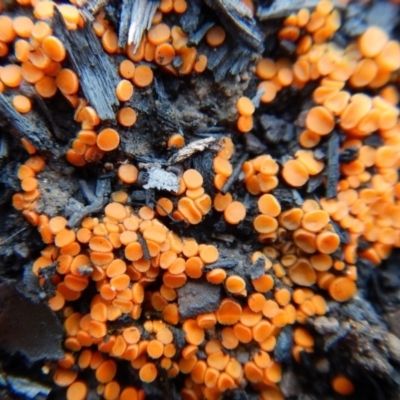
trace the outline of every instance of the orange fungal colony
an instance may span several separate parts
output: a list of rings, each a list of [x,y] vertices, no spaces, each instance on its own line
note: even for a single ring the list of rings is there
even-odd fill
[[[86,387],[70,369],[70,365],[79,364],[82,371],[92,364],[82,358],[92,359],[97,355],[96,379],[100,385],[111,383],[116,375],[117,367],[116,359],[126,360],[137,371],[142,382],[153,382],[160,373],[160,368],[165,369],[168,376],[173,377],[178,373],[189,374],[200,390],[212,388],[219,393],[238,386],[244,377],[248,382],[263,381],[268,384],[280,381],[280,370],[277,364],[271,360],[271,339],[278,334],[277,328],[295,322],[295,315],[286,308],[290,298],[289,292],[275,291],[277,302],[264,300],[258,311],[251,311],[255,304],[249,300],[249,306],[241,306],[235,299],[225,298],[214,313],[200,315],[195,319],[180,320],[175,317],[179,309],[176,299],[176,289],[185,284],[188,279],[200,279],[203,274],[203,267],[217,262],[219,258],[218,248],[212,245],[197,244],[193,239],[182,240],[156,219],[143,219],[129,207],[116,202],[106,205],[103,218],[85,218],[76,233],[66,227],[67,221],[61,217],[54,217],[48,221],[50,244],[33,266],[34,273],[41,277],[41,271],[53,262],[57,262],[57,272],[52,279],[56,287],[55,296],[49,299],[49,305],[55,311],[63,309],[65,303],[79,299],[92,280],[98,293],[92,299],[89,313],[83,314],[72,309],[64,318],[66,336],[64,344],[72,360],[71,364],[60,361],[54,377],[56,384],[68,387],[68,393],[86,393]],[[255,341],[260,348],[260,354],[256,354],[254,360],[242,365],[225,353],[225,349],[234,349],[240,342],[247,343]],[[233,296],[242,296],[246,294],[246,284],[241,276],[231,275],[220,281]],[[218,324],[221,328],[222,340],[205,341],[205,330]],[[139,323],[144,312],[153,308],[162,313],[162,319],[147,320],[142,328]],[[174,344],[174,331],[180,326],[185,335],[186,346],[180,351]],[[109,335],[110,323],[125,315],[130,317],[130,323],[122,326]],[[265,365],[268,371],[268,378],[256,377],[260,368],[257,364]],[[201,361],[197,355],[198,348],[204,348],[208,356],[206,361]],[[255,284],[256,291],[253,295],[273,288]],[[159,290],[147,289],[150,285],[158,282],[161,277]],[[198,176],[191,176],[191,183],[195,185]],[[78,251],[67,250],[75,243]],[[144,242],[137,241],[139,236],[144,237]],[[120,171],[121,178],[128,173]],[[115,254],[117,250],[122,257]]]
[[[128,57],[119,64],[118,71],[122,78],[116,87],[115,92],[118,99],[121,103],[129,103],[119,110],[116,119],[119,125],[125,128],[131,128],[137,121],[137,111],[128,105],[134,96],[135,88],[146,88],[152,84],[154,77],[153,68],[146,63],[153,63],[165,71],[174,75],[187,75],[193,72],[198,73],[204,72],[207,66],[207,56],[198,53],[196,48],[187,46],[189,37],[178,25],[170,26],[162,21],[162,16],[171,12],[182,14],[187,10],[186,0],[170,0],[167,5],[160,4],[159,9],[154,16],[152,25],[142,38],[136,49],[133,44],[127,45],[125,49],[118,49],[118,38],[112,27],[104,18],[104,14],[99,14],[93,25],[94,32],[99,38],[105,51],[110,54],[122,53]],[[67,153],[67,160],[72,164],[80,167],[88,163],[99,162],[105,153],[116,149],[119,140],[108,134],[102,142],[102,146],[82,143],[78,136],[71,149]],[[209,46],[213,47],[218,46],[224,41],[225,33],[222,27],[215,26],[208,31],[205,39]],[[86,117],[84,110],[77,109],[75,120],[81,123],[83,131],[88,124],[93,130],[100,122],[96,116]],[[66,77],[58,87],[66,95],[77,95],[72,89],[72,82]],[[170,146],[181,147],[179,138],[175,137],[170,139]],[[172,61],[177,58],[181,59],[180,67],[175,67]],[[49,44],[55,54],[57,50],[55,44]],[[93,117],[99,121],[95,125],[93,122]],[[62,88],[67,88],[67,92],[62,90]]]
[[[54,16],[54,6],[59,9],[68,30],[78,30],[87,23],[91,24],[105,51],[110,54],[123,53],[126,57],[119,65],[118,71],[122,78],[115,87],[115,93],[122,106],[116,117],[116,122],[123,128],[132,127],[137,121],[137,111],[128,105],[134,96],[135,88],[145,88],[152,84],[154,77],[153,66],[144,63],[154,63],[155,66],[175,75],[187,75],[193,72],[202,74],[207,66],[207,56],[197,54],[196,48],[187,46],[188,36],[179,26],[170,26],[162,21],[162,15],[170,13],[183,14],[187,8],[186,0],[169,1],[171,6],[161,4],[153,19],[153,24],[143,36],[136,51],[133,44],[128,45],[123,49],[118,48],[118,37],[112,26],[107,21],[101,12],[93,22],[87,22],[74,3],[56,5],[52,2],[32,2],[34,20],[27,17],[17,17],[13,19],[4,15],[1,21],[0,43],[13,46],[18,64],[9,64],[2,67],[0,75],[0,82],[7,88],[17,88],[24,82],[34,85],[36,91],[42,98],[52,98],[59,90],[76,110],[75,121],[82,124],[82,131],[91,130],[94,135],[101,134],[95,130],[101,122],[96,111],[88,105],[84,99],[80,97],[79,78],[75,72],[63,66],[68,56],[64,43],[52,33],[51,20]],[[116,150],[119,140],[108,131],[100,142],[88,143],[83,140],[78,133],[66,155],[68,162],[79,167],[100,161],[106,152]],[[218,46],[225,35],[223,28],[215,26],[208,31],[205,41],[211,46]],[[30,100],[17,95],[11,103],[21,113],[28,113],[31,109]],[[176,57],[182,60],[179,68],[175,68],[172,62]],[[7,45],[4,53],[7,54]]]
[[[356,41],[344,48],[329,41],[340,27],[340,14],[329,0],[322,0],[313,11],[301,9],[284,20],[277,39],[294,44],[295,58],[260,58],[254,68],[259,83],[253,98],[243,95],[234,100],[238,116],[235,127],[242,135],[221,138],[209,164],[212,179],[194,168],[182,168],[176,177],[180,188],[171,195],[157,193],[154,205],[132,206],[131,185],[141,186],[140,164],[121,160],[115,166],[117,186],[104,210],[84,218],[78,228],[69,227],[69,221],[60,215],[51,217],[36,212],[45,160],[27,140],[21,142],[31,157],[16,172],[23,192],[13,194],[12,203],[39,232],[46,246],[31,268],[43,286],[46,281],[44,268],[56,265],[51,281],[56,291],[47,304],[64,319],[66,357],[58,362],[53,378],[56,385],[66,388],[67,400],[86,399],[90,388],[84,379],[87,370],[94,370],[98,394],[105,399],[144,399],[146,384],[182,375],[181,399],[219,399],[231,389],[250,387],[261,394],[261,399],[284,399],[279,387],[283,371],[273,354],[281,332],[287,326],[293,325],[292,357],[299,363],[302,351],[312,353],[316,340],[306,326],[308,319],[328,314],[328,299],[344,303],[357,295],[357,261],[363,258],[378,266],[400,243],[400,189],[397,172],[400,165],[399,95],[394,84],[400,65],[400,45],[380,28],[371,25]],[[149,27],[135,50],[133,43],[120,50],[117,33],[100,12],[91,26],[107,54],[118,54],[118,72],[121,77],[114,90],[121,107],[116,113],[116,124],[103,125],[96,110],[80,96],[79,75],[62,63],[69,57],[63,43],[53,34],[50,21],[57,6],[69,30],[79,30],[86,22],[75,5],[32,1],[35,20],[0,15],[0,43],[13,45],[17,63],[0,67],[0,81],[10,91],[27,81],[42,98],[51,98],[59,90],[75,109],[75,121],[82,125],[66,154],[67,161],[78,168],[101,160],[106,153],[116,150],[141,114],[132,107],[136,92],[149,90],[157,70],[178,76],[204,72],[208,59],[189,43],[189,36],[178,26],[162,21],[166,13],[184,14],[189,3],[184,0],[162,0]],[[296,122],[300,128],[292,151],[277,158],[273,150],[238,162],[243,136],[258,129],[259,112],[272,109],[286,87],[301,89],[313,81],[312,102]],[[170,221],[189,228],[216,217],[231,236],[244,234],[256,243],[248,254],[249,242],[239,252],[247,257],[244,269],[228,267],[224,246],[179,236]],[[341,155],[352,154],[351,159],[340,159],[334,193],[318,199],[313,195],[287,202],[282,193],[297,193],[318,179],[328,187],[330,160],[318,153],[319,145],[329,147],[332,138],[338,137]],[[220,303],[206,312],[188,316],[182,311],[180,292],[187,285],[200,282],[223,293]],[[357,390],[350,378],[338,373],[329,381],[334,392],[346,396]],[[205,44],[217,49],[227,40],[224,28],[215,24],[205,32]],[[173,131],[163,145],[174,154],[186,145],[186,133]],[[30,98],[19,94],[12,96],[12,105],[21,114],[29,113],[33,106]],[[138,387],[117,380],[122,362],[129,365]],[[235,349],[245,350],[251,348],[246,357],[235,358]],[[366,140],[374,134],[380,141],[379,147]],[[91,294],[90,303],[81,308],[76,301],[86,301]],[[341,229],[349,236],[346,242],[340,234]]]

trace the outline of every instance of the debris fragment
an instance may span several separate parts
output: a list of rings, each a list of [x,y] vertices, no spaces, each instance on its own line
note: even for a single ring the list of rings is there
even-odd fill
[[[2,306],[0,308],[0,328],[1,348],[5,351],[12,354],[18,353],[24,355],[32,362],[45,359],[52,360],[57,360],[63,357],[63,352],[61,348],[61,343],[64,333],[62,328],[57,319],[46,305],[42,303],[35,304],[18,292],[9,283],[0,283],[0,297]],[[35,335],[31,334],[35,331]]]
[[[119,105],[114,89],[116,87],[118,80],[115,69],[107,56],[102,50],[102,48],[93,31],[90,24],[86,24],[80,31],[68,31],[57,8],[54,13],[54,30],[65,45],[67,51],[74,70],[78,74],[83,92],[86,98],[95,110],[100,118],[105,121],[115,121],[115,112]]]
[[[168,160],[168,164],[171,165],[181,162],[198,152],[202,152],[206,149],[217,149],[218,144],[218,140],[212,137],[207,138],[194,141],[182,148]]]
[[[148,179],[147,183],[142,187],[145,189],[151,189],[166,190],[170,192],[178,192],[179,188],[179,179],[174,173],[166,171],[160,168],[150,168],[148,171]]]
[[[249,9],[242,2],[235,0],[218,0],[214,1],[206,0],[206,4],[217,12],[225,28],[233,35],[237,37],[249,46],[255,50],[262,50],[262,39],[261,34],[258,29],[254,18]]]

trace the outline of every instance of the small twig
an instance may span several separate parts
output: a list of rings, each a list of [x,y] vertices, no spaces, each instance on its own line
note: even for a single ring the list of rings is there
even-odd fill
[[[212,137],[202,139],[192,142],[186,146],[181,149],[168,160],[168,164],[170,165],[181,162],[190,157],[197,152],[201,152],[217,144],[218,140]]]
[[[100,198],[98,199],[97,199],[96,203],[91,204],[83,208],[78,212],[74,213],[70,218],[68,222],[68,227],[72,228],[76,227],[84,218],[91,214],[99,212],[103,209],[107,201],[106,199]]]
[[[82,219],[91,214],[99,212],[103,209],[107,202],[107,197],[109,186],[109,178],[99,178],[96,184],[96,193],[94,194],[90,189],[85,181],[79,181],[81,189],[85,198],[90,204],[84,207],[80,210],[72,214],[68,222],[68,226],[72,228],[76,227],[82,220]]]
[[[327,162],[328,162],[327,169],[327,175],[326,196],[328,200],[335,197],[337,193],[337,185],[339,178],[340,174],[339,167],[339,150],[340,142],[338,133],[335,131],[333,131],[330,136],[328,141]]]
[[[203,25],[195,32],[191,35],[190,36],[188,40],[188,46],[194,46],[198,45],[205,35],[210,28],[215,25],[215,22],[211,21],[209,21]]]
[[[161,204],[157,203],[156,202],[155,207],[159,207],[166,215],[167,216],[171,218],[170,214]]]
[[[146,260],[150,260],[151,258],[151,257],[147,244],[146,240],[145,240],[140,232],[137,233],[138,238],[138,242],[141,244],[143,252],[143,258]]]
[[[89,187],[86,181],[82,180],[79,180],[79,185],[83,195],[87,201],[91,204],[95,203],[97,200],[96,196],[94,194]]]
[[[221,190],[221,193],[225,195],[230,189],[233,184],[235,183],[239,176],[242,170],[242,166],[244,162],[248,159],[249,155],[248,153],[244,153],[240,158],[238,162],[234,168],[232,173],[226,182]]]
[[[210,264],[206,265],[203,269],[204,272],[208,272],[214,269],[219,268],[228,269],[232,269],[236,267],[237,265],[237,261],[233,260],[226,260],[224,261],[220,261]]]
[[[3,241],[0,240],[0,246],[2,246],[9,242],[10,241],[16,236],[28,228],[25,227],[21,229],[20,230],[13,234]]]

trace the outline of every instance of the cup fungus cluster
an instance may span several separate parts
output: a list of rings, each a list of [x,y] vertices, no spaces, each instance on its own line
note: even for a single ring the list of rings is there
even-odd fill
[[[256,63],[255,72],[260,82],[253,100],[244,95],[237,99],[237,130],[244,134],[252,130],[259,103],[270,105],[285,87],[303,88],[308,82],[316,82],[312,96],[313,104],[304,116],[297,149],[280,163],[269,153],[242,162],[239,178],[248,195],[256,199],[257,210],[249,210],[229,184],[234,168],[231,163],[238,138],[223,137],[213,159],[214,191],[207,194],[201,173],[194,169],[185,170],[179,180],[179,190],[170,197],[157,197],[155,207],[130,207],[128,191],[115,192],[103,211],[83,219],[79,227],[71,229],[63,216],[50,217],[36,211],[40,192],[40,174],[45,167],[45,160],[26,139],[22,144],[31,156],[17,171],[23,192],[13,195],[13,204],[40,233],[46,246],[33,264],[33,272],[44,285],[43,269],[56,264],[56,271],[51,280],[56,293],[48,301],[50,308],[61,315],[65,330],[65,358],[59,361],[54,371],[54,383],[66,388],[67,400],[85,399],[90,388],[84,371],[92,370],[97,383],[96,391],[106,400],[145,399],[145,385],[161,378],[183,376],[180,392],[183,400],[218,399],[230,389],[252,387],[264,400],[284,398],[279,388],[282,365],[274,359],[274,350],[281,331],[286,325],[294,325],[292,357],[299,362],[301,351],[313,352],[314,338],[305,326],[308,318],[326,314],[328,297],[338,302],[349,301],[356,293],[357,257],[366,258],[376,265],[388,257],[394,247],[400,247],[400,185],[397,171],[400,165],[400,128],[397,90],[394,85],[400,65],[400,45],[380,28],[371,26],[353,43],[343,48],[329,41],[341,25],[340,14],[329,0],[322,0],[313,11],[301,9],[284,20],[277,38],[294,43],[296,58],[262,58]],[[162,0],[153,18],[152,24],[139,43],[119,49],[117,34],[101,12],[93,22],[88,22],[75,4],[18,0],[19,5],[32,8],[34,18],[0,15],[0,54],[2,58],[13,50],[16,62],[0,66],[0,92],[29,83],[42,98],[51,98],[59,90],[75,110],[75,120],[82,126],[65,157],[76,168],[100,161],[105,153],[118,149],[121,140],[116,127],[99,128],[101,121],[95,109],[79,95],[80,83],[76,73],[62,64],[68,56],[64,43],[52,33],[52,20],[56,7],[68,30],[77,30],[90,23],[104,50],[112,56],[118,55],[118,72],[121,78],[114,90],[120,105],[115,118],[122,127],[132,127],[140,116],[127,102],[140,90],[153,84],[155,67],[175,76],[203,73],[207,66],[207,57],[188,45],[189,37],[180,27],[163,22],[164,15],[170,13],[184,14],[188,5],[184,0]],[[226,224],[233,229],[249,217],[255,232],[254,250],[248,256],[248,264],[261,266],[261,272],[250,277],[223,268],[217,246],[178,236],[162,219],[168,216],[194,226],[201,223],[211,211],[222,215]],[[318,200],[310,198],[297,207],[284,207],[273,191],[280,187],[300,189],[330,166],[312,150],[320,143],[333,139],[339,129],[344,135],[339,152],[352,154],[351,159],[340,163],[340,178],[333,194]],[[183,318],[178,305],[178,290],[192,280],[202,280],[212,285],[219,285],[224,295],[214,311]],[[138,181],[139,169],[132,162],[119,165],[117,177],[127,190]],[[332,380],[332,388],[340,395],[350,395],[355,389],[350,379],[338,373]],[[220,47],[226,38],[226,31],[215,24],[205,35],[207,46]],[[12,104],[19,113],[29,113],[32,107],[29,97],[19,94],[13,97]],[[132,369],[138,386],[119,381],[119,367]],[[169,137],[168,148],[177,150],[186,144],[181,133]],[[89,298],[83,295],[89,287],[93,294],[83,313],[76,304]],[[234,357],[234,349],[250,347],[245,360]],[[373,133],[379,136],[381,144],[373,147],[367,140]],[[348,233],[349,241],[342,243],[337,226]],[[360,242],[369,242],[369,246],[360,250]],[[250,8],[253,2],[243,1]],[[173,62],[179,55],[180,64]]]

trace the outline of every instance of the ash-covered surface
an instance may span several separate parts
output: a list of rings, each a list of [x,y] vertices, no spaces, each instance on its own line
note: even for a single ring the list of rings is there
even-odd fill
[[[194,280],[188,282],[177,291],[178,295],[178,304],[181,316],[186,319],[202,314],[213,312],[217,310],[222,298],[220,288],[205,281]]]
[[[106,156],[102,162],[78,172],[64,161],[63,155],[79,127],[71,123],[72,112],[65,112],[66,103],[61,100],[39,106],[32,118],[17,116],[6,96],[0,94],[0,346],[0,399],[44,399],[49,394],[51,382],[46,382],[40,372],[42,361],[58,360],[61,356],[62,329],[55,314],[48,309],[42,290],[27,277],[26,266],[37,257],[43,246],[38,234],[11,205],[11,195],[20,189],[16,175],[17,168],[25,159],[25,154],[18,141],[22,137],[28,138],[47,159],[46,169],[38,175],[41,194],[38,210],[50,216],[67,215],[74,227],[87,215],[99,212],[113,191],[121,189],[114,176],[119,164],[133,159],[167,170],[170,160],[180,156],[179,151],[165,151],[165,143],[172,132],[182,132],[188,143],[210,137],[217,138],[235,132],[236,100],[242,94],[256,96],[253,62],[261,48],[265,47],[264,55],[286,55],[286,49],[279,46],[273,38],[279,26],[280,18],[296,11],[306,3],[313,7],[315,1],[260,1],[256,18],[243,17],[238,10],[226,8],[223,0],[207,1],[193,0],[181,22],[194,41],[200,40],[203,27],[217,19],[230,32],[240,32],[217,51],[207,53],[211,70],[203,75],[178,78],[156,73],[154,86],[139,90],[129,104],[138,110],[138,122],[132,129],[120,129],[121,145],[117,151]],[[316,337],[315,353],[302,352],[300,365],[291,360],[292,337],[289,328],[280,335],[274,356],[284,364],[281,390],[288,399],[339,399],[330,388],[330,379],[336,373],[348,373],[359,390],[348,399],[395,400],[400,399],[400,282],[399,273],[400,253],[396,251],[378,268],[361,264],[358,283],[359,296],[346,304],[330,302],[330,311],[323,317],[310,318],[307,325]],[[276,157],[283,159],[297,144],[293,139],[305,125],[294,117],[311,106],[304,101],[305,94],[282,91],[267,112],[261,107],[256,116],[256,134],[235,137],[237,164],[243,154],[257,155],[266,148]],[[211,212],[204,220],[202,228],[188,227],[165,218],[163,222],[171,229],[217,245],[225,256],[223,268],[246,279],[258,277],[263,271],[257,262],[250,264],[244,260],[255,237],[251,222],[255,214],[250,211],[246,219],[233,231],[219,214]],[[360,1],[343,11],[344,23],[337,40],[346,42],[360,34],[371,22],[399,35],[398,7],[378,1],[370,4]],[[222,298],[221,290],[205,282],[189,282],[178,292],[180,309],[183,317],[214,311]],[[338,177],[338,158],[331,155],[337,153],[338,138],[334,133],[328,141],[320,146],[321,157],[328,160],[326,175],[312,183],[307,193],[314,193],[327,177],[326,196],[333,198]],[[212,187],[212,166],[209,160],[214,151],[207,148],[184,159],[185,168],[203,166],[203,176],[209,176],[208,186]],[[161,385],[146,389],[156,398],[180,398],[167,380],[161,380]],[[303,193],[288,188],[275,195],[288,207],[301,204]],[[118,63],[106,57],[97,67],[101,67],[101,87],[107,87],[108,72]],[[232,182],[231,190],[255,211],[255,200],[247,196],[239,183]],[[226,399],[255,399],[257,394],[236,390],[225,394]],[[108,127],[113,125],[114,96],[110,104],[101,104]],[[82,88],[93,103],[104,97],[96,97],[96,84]],[[49,398],[61,398],[66,393],[54,389]],[[160,188],[156,183],[150,183],[148,189],[170,190],[170,186]],[[138,204],[147,204],[150,194],[146,191]],[[109,180],[109,187],[98,183],[99,176]],[[80,61],[73,59],[70,64],[83,69]],[[89,398],[98,398],[92,386]],[[80,40],[78,36],[71,38],[71,46]],[[352,159],[349,151],[342,158]],[[90,78],[91,71],[81,71]],[[18,290],[10,285],[11,278]]]

